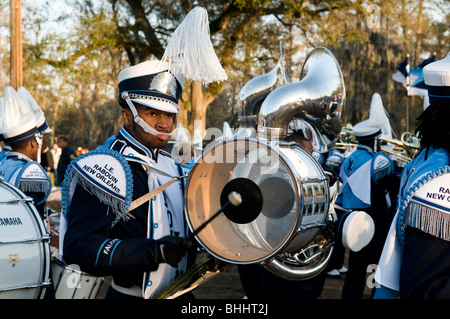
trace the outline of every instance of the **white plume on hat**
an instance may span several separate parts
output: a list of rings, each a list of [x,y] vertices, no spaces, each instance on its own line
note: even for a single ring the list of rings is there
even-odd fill
[[[374,93],[372,97],[370,108],[369,121],[369,125],[376,127],[381,127],[382,131],[381,137],[384,138],[392,139],[392,129],[390,123],[388,114],[386,110],[384,109],[382,99],[379,93]]]
[[[215,82],[219,82],[227,80],[227,76],[214,50],[210,37],[208,14],[205,8],[197,6],[192,9],[174,32],[168,42],[162,61],[169,61],[169,70],[180,80],[186,78],[193,81],[200,81],[206,85]]]
[[[222,131],[223,133],[222,138],[225,139],[230,137],[234,135],[233,134],[229,125],[227,121],[226,120],[223,124],[223,131]]]
[[[353,126],[353,131],[354,135],[358,140],[371,139],[376,138],[374,137],[392,138],[392,129],[390,125],[389,118],[387,113],[383,106],[381,97],[378,93],[374,93],[371,102],[369,115],[369,119],[360,122]]]
[[[198,150],[202,150],[203,146],[202,145],[202,139],[200,130],[198,128],[194,130],[194,134],[192,142],[194,147],[194,149]]]
[[[36,120],[36,123],[39,130],[41,127],[45,127],[42,132],[45,133],[51,133],[52,129],[48,127],[44,113],[31,94],[27,89],[22,86],[18,88],[17,92],[20,97],[24,103],[28,103],[29,107],[33,110]]]
[[[0,130],[5,139],[13,138],[30,131],[30,136],[34,135],[37,131],[37,125],[34,112],[31,108],[28,103],[23,103],[17,92],[12,86],[9,86],[4,89],[4,100],[3,107],[0,111],[0,118],[4,119]]]

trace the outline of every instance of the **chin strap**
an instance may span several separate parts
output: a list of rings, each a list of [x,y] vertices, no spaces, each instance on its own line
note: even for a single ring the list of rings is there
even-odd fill
[[[125,100],[131,111],[133,115],[134,121],[137,124],[147,133],[154,135],[165,135],[170,136],[174,134],[174,132],[168,133],[159,132],[149,125],[139,116],[135,107],[131,101],[130,97],[128,93],[129,92],[124,91],[122,94],[122,98]]]
[[[38,145],[37,160],[38,163],[41,163],[41,154],[43,142],[43,135],[41,134],[36,134],[35,137],[35,139]]]

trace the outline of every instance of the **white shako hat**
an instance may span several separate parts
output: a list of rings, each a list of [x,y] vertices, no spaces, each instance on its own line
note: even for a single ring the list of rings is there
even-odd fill
[[[178,101],[182,91],[182,86],[175,76],[168,71],[168,63],[157,60],[152,61],[146,61],[124,69],[119,74],[119,102],[122,106],[124,99],[123,92],[127,92],[132,101],[155,109],[172,113],[179,113]]]
[[[33,110],[28,103],[23,103],[23,102],[14,88],[9,86],[4,89],[3,101],[0,111],[0,116],[3,120],[1,124],[0,132],[3,136],[5,142],[11,145],[18,144],[29,141],[34,138],[38,131],[35,115]]]
[[[369,119],[358,123],[353,127],[353,132],[356,139],[361,141],[368,140],[372,140],[375,138],[380,136],[382,132],[381,130],[381,126],[373,125],[370,121]]]
[[[368,140],[372,140],[380,136],[392,138],[392,130],[389,122],[389,118],[386,111],[383,106],[382,102],[381,97],[378,93],[374,93],[372,97],[370,108],[369,119],[363,121],[353,126],[353,132],[356,139],[361,141]]]
[[[52,133],[53,131],[49,126],[46,120],[44,113],[31,94],[27,89],[22,86],[23,87],[19,87],[17,91],[20,97],[24,103],[28,103],[30,107],[34,112],[39,133]]]
[[[168,42],[164,55],[161,60],[148,61],[126,68],[119,73],[119,102],[123,107],[127,94],[131,101],[156,109],[172,113],[178,113],[178,101],[181,94],[185,79],[200,81],[206,85],[213,82],[225,81],[227,76],[216,55],[210,39],[208,14],[205,8],[196,6],[192,9],[174,32]]]
[[[423,70],[424,79],[428,92],[429,101],[429,105],[442,106],[450,106],[450,52],[445,58],[426,65]]]

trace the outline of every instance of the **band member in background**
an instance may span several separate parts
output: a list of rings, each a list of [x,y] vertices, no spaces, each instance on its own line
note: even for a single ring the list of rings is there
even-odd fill
[[[0,130],[5,142],[11,147],[11,149],[0,164],[0,173],[8,183],[12,184],[32,199],[37,210],[44,222],[47,217],[47,213],[46,200],[51,190],[51,182],[44,169],[39,163],[42,147],[45,143],[44,134],[47,134],[50,130],[46,121],[43,113],[37,104],[34,105],[35,101],[23,87],[19,88],[22,94],[25,91],[25,95],[17,93],[12,86],[4,88],[4,103],[1,104],[0,114],[0,118],[5,119]],[[54,299],[54,288],[52,284],[46,289],[44,299]]]
[[[59,147],[62,151],[57,164],[57,177],[56,186],[61,186],[62,182],[64,179],[65,173],[67,168],[70,164],[72,160],[74,160],[77,156],[73,147],[69,144],[68,139],[66,136],[60,136],[58,139],[57,143]]]
[[[64,262],[78,264],[82,270],[98,276],[112,275],[113,279],[105,298],[152,298],[165,288],[186,269],[188,263],[186,254],[190,245],[187,239],[188,227],[184,217],[184,180],[178,180],[133,210],[128,211],[131,202],[166,184],[171,178],[183,175],[181,167],[176,165],[170,154],[161,150],[167,143],[177,123],[178,103],[185,77],[194,80],[199,80],[206,84],[227,79],[210,42],[208,29],[197,30],[191,26],[209,26],[205,8],[195,7],[175,31],[166,48],[166,54],[161,60],[148,61],[126,68],[119,73],[119,100],[123,125],[119,133],[108,140],[105,145],[76,159],[69,167],[62,186],[63,205],[61,251]],[[206,74],[185,73],[181,67],[187,63],[193,72],[210,72]],[[196,40],[203,45],[209,41],[209,47],[196,48]],[[198,51],[209,56],[198,56]],[[190,45],[184,48],[181,43]],[[196,59],[190,60],[194,54]]]
[[[393,162],[388,156],[381,152],[379,137],[382,133],[382,122],[379,117],[375,116],[371,104],[371,113],[368,119],[356,124],[353,129],[353,133],[359,144],[356,150],[342,163],[340,175],[343,185],[336,200],[336,204],[345,210],[360,211],[366,212],[372,219],[375,226],[375,232],[372,239],[368,245],[358,251],[349,251],[348,271],[344,283],[342,294],[342,299],[361,299],[366,285],[367,267],[372,264],[376,264],[381,253],[383,241],[387,233],[394,214],[392,210],[393,205],[387,197],[390,191],[397,191],[399,182],[398,174]],[[384,109],[377,113],[384,114]]]
[[[450,198],[450,96],[450,55],[443,59],[429,64],[423,70],[425,83],[428,91],[429,105],[419,117],[416,132],[421,141],[422,152],[406,166],[402,175],[397,213],[386,240],[382,255],[379,261],[375,279],[379,285],[375,295],[376,299],[395,298],[405,298],[422,299],[426,298],[445,299],[450,298],[450,282],[449,278],[450,264],[450,228],[449,224]]]
[[[1,129],[4,140],[11,148],[1,163],[0,170],[0,174],[4,177],[6,181],[17,187],[27,195],[33,198],[36,207],[42,218],[46,218],[46,207],[45,202],[51,190],[51,182],[45,171],[39,163],[40,160],[41,150],[45,143],[44,135],[51,131],[48,126],[43,113],[36,104],[37,109],[33,107],[29,100],[21,95],[11,87],[4,88],[4,102],[1,117],[6,119]],[[23,87],[18,90],[25,90]]]

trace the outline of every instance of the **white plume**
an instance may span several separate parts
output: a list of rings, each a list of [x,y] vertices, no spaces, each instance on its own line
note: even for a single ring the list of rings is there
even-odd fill
[[[384,109],[383,104],[381,97],[379,93],[374,93],[372,97],[370,108],[369,120],[369,124],[374,127],[381,127],[382,131],[381,137],[384,138],[392,139],[392,129],[390,123],[388,114],[386,110]]]
[[[232,136],[233,136],[233,134],[229,125],[227,121],[226,120],[223,124],[223,138],[228,138]]]
[[[185,78],[194,81],[200,81],[206,85],[213,82],[219,82],[227,80],[227,76],[214,50],[210,37],[208,14],[205,8],[197,6],[191,10],[180,25],[176,29],[169,40],[162,61],[169,61],[169,69],[179,80]]]

